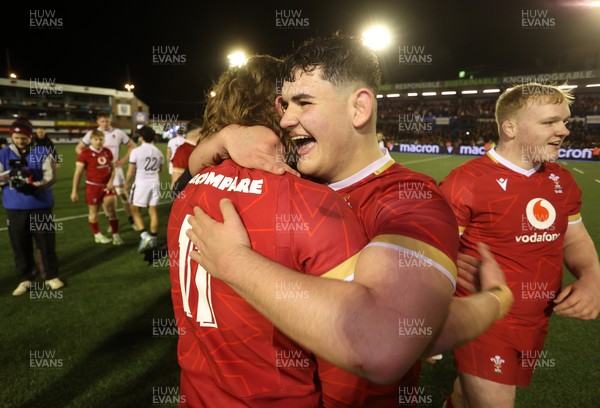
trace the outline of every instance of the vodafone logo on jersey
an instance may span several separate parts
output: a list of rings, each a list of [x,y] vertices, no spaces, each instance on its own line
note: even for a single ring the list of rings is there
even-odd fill
[[[108,162],[107,161],[106,157],[102,156],[99,156],[97,160],[98,164],[100,165],[104,165]]]
[[[547,229],[553,224],[556,218],[556,211],[550,202],[542,198],[535,198],[530,200],[526,208],[526,215],[529,223],[538,229]]]
[[[528,222],[536,229],[541,230],[545,230],[553,226],[556,219],[556,210],[550,202],[542,198],[534,198],[527,203],[526,210],[526,217]],[[545,232],[541,233],[535,232],[531,234],[521,235],[515,237],[516,242],[521,243],[550,242],[554,241],[559,238],[561,234],[543,231]]]

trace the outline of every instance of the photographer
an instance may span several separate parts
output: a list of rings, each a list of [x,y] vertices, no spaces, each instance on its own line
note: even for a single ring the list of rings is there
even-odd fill
[[[28,291],[34,278],[33,272],[35,263],[33,247],[33,240],[39,250],[41,268],[45,275],[45,284],[55,291],[65,285],[57,276],[58,268],[58,261],[55,249],[55,227],[52,213],[53,195],[51,188],[56,180],[55,165],[50,149],[44,146],[32,147],[32,126],[26,118],[20,117],[9,128],[13,144],[0,150],[0,183],[2,187],[3,206],[6,210],[9,235],[15,258],[16,271],[20,282],[12,296],[20,296]]]

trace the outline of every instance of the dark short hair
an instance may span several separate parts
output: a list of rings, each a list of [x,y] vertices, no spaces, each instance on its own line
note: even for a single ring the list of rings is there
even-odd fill
[[[306,73],[309,73],[320,67],[322,79],[330,82],[336,86],[355,82],[370,89],[374,94],[378,94],[381,83],[381,71],[378,58],[374,51],[364,44],[361,39],[340,34],[335,34],[334,36],[326,38],[317,37],[306,41],[284,59],[283,71],[286,76],[285,80],[294,81],[293,73],[299,69]]]
[[[140,135],[145,142],[149,143],[154,141],[156,137],[156,134],[152,128],[148,126],[145,125],[141,127],[135,131]]]

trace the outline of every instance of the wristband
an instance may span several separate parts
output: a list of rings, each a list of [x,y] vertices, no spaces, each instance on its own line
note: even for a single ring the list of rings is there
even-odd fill
[[[500,308],[499,313],[497,320],[501,320],[509,311],[513,303],[514,297],[511,290],[506,284],[501,284],[487,290],[486,289],[486,293],[488,293],[498,300]]]

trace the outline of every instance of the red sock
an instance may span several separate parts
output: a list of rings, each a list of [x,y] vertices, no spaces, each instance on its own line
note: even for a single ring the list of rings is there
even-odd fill
[[[119,230],[119,223],[118,219],[113,219],[115,220],[109,220],[109,223],[111,227],[112,233],[113,234],[118,234]]]
[[[93,223],[91,222],[89,223],[94,235],[98,234],[100,231],[98,222]]]

